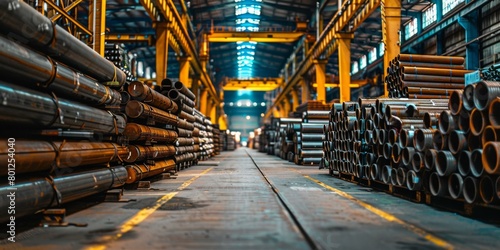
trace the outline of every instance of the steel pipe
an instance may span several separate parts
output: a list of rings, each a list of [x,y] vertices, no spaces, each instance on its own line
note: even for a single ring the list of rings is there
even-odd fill
[[[426,112],[424,115],[423,122],[424,120],[424,127],[428,129],[437,127],[438,126],[439,118],[441,112]]]
[[[195,102],[187,97],[178,90],[176,89],[172,89],[170,90],[169,90],[167,95],[169,98],[177,103],[177,105],[181,105],[181,103],[184,103],[191,107],[195,107]]]
[[[500,98],[496,98],[491,102],[489,106],[488,113],[489,122],[496,128],[500,128]]]
[[[79,70],[102,83],[111,86],[121,87],[126,81],[126,75],[111,62],[102,57],[98,53],[69,33],[64,28],[53,24],[51,20],[41,14],[26,3],[19,1],[2,1],[0,4],[0,16],[2,19],[2,28],[0,32],[7,36],[10,36],[22,40],[30,46],[71,67]]]
[[[475,85],[471,84],[470,85],[466,85],[464,89],[463,88],[462,99],[463,109],[465,109],[467,111],[471,111],[475,108],[474,99]]]
[[[134,141],[151,141],[151,140],[164,142],[170,144],[174,143],[178,136],[176,131],[146,126],[134,123],[128,123],[123,133],[129,140]]]
[[[306,119],[313,119],[328,120],[330,115],[330,111],[316,110],[309,110],[304,112],[303,113],[303,118]]]
[[[463,188],[463,195],[466,202],[470,204],[475,203],[478,199],[479,195],[479,191],[478,182],[476,178],[472,177],[469,176],[464,179]]]
[[[453,154],[451,152],[442,150],[438,151],[437,155],[436,164],[435,162],[436,172],[437,172],[439,176],[448,176],[457,171],[457,161]]]
[[[465,112],[461,112],[458,116],[458,128],[466,134],[470,132],[470,115],[469,113],[464,111]]]
[[[0,107],[0,119],[5,125],[9,124],[18,127],[23,127],[23,126],[40,128],[53,127],[62,128],[81,129],[92,130],[96,132],[111,133],[121,133],[125,126],[125,120],[122,116],[117,116],[109,112],[95,108],[90,107],[77,102],[55,97],[44,93],[11,84],[0,82],[0,98],[2,105]]]
[[[300,142],[301,141],[303,142],[310,141],[308,142],[315,141],[323,141],[324,139],[324,135],[322,134],[301,134],[300,139],[301,137],[300,141],[298,140],[297,143]]]
[[[447,195],[448,191],[447,178],[442,176],[439,176],[436,172],[432,172],[430,175],[429,180],[429,189],[432,195],[434,196],[438,196],[442,197]]]
[[[462,150],[467,148],[467,143],[466,134],[462,131],[458,130],[454,130],[449,134],[448,139],[448,146],[451,153],[456,155],[457,154]]]
[[[495,184],[490,176],[483,176],[480,181],[479,186],[479,192],[480,196],[485,203],[488,204],[492,203],[496,200],[497,196],[495,188]]]
[[[380,176],[382,180],[385,184],[389,184],[391,181],[391,177],[392,167],[388,165],[384,165],[382,168],[381,175],[382,176]]]
[[[457,123],[457,118],[452,115],[450,111],[446,110],[445,110],[443,111],[442,111],[439,117],[439,130],[444,134],[448,134],[452,131],[458,128]]]
[[[95,105],[120,105],[122,97],[119,92],[101,84],[92,79],[73,70],[64,65],[55,62],[46,56],[41,55],[26,47],[16,43],[3,37],[0,37],[0,74],[3,80],[10,82],[23,83],[29,87],[42,86],[55,93],[64,97],[77,99],[84,102]]]
[[[424,156],[424,164],[426,169],[429,170],[433,170],[436,164],[438,155],[438,151],[437,150],[429,149],[430,150],[426,150]]]
[[[398,63],[412,63],[410,64],[419,63],[441,64],[446,65],[460,65],[464,64],[465,60],[463,57],[447,56],[422,55],[410,54],[398,54],[397,59]],[[415,65],[410,65],[413,66],[417,66]]]
[[[429,75],[419,74],[403,73],[399,76],[401,80],[406,82],[407,81],[428,82],[449,83],[462,83],[463,85],[464,80],[463,76],[447,76]]]
[[[407,188],[411,191],[417,191],[422,189],[422,181],[420,177],[415,171],[411,170],[410,169],[407,173],[406,178],[406,184]]]
[[[482,158],[482,163],[484,167],[484,170],[489,174],[496,174],[496,175],[500,174],[500,142],[494,142],[492,141],[485,144],[483,149]]]
[[[176,114],[179,110],[179,106],[169,98],[165,96],[154,90],[145,84],[138,81],[134,81],[129,84],[127,88],[129,94],[135,99],[142,102],[146,103],[151,106],[158,108],[162,110],[171,112]]]
[[[458,160],[458,170],[461,175],[465,177],[471,173],[471,167],[472,163],[471,158],[471,152],[466,150],[464,150],[460,152]]]
[[[176,81],[173,85],[174,88],[191,100],[194,101],[196,100],[196,97],[194,93],[185,86],[182,82],[178,81]]]
[[[136,162],[140,162],[146,160],[159,159],[168,157],[174,155],[176,151],[173,145],[161,145],[149,146],[133,145],[129,145],[128,147],[130,154],[126,157],[123,158],[124,161],[130,163]]]
[[[433,134],[433,140],[432,138],[433,144],[433,148],[436,150],[444,150],[448,148],[448,136],[445,134],[441,133],[441,131],[437,130],[435,130]]]
[[[470,116],[470,131],[473,135],[477,136],[481,135],[485,127],[489,124],[489,120],[487,120],[485,114],[477,109],[473,109]]]
[[[155,121],[160,123],[172,125],[177,125],[177,120],[178,120],[177,116],[171,114],[159,109],[153,107],[135,100],[131,100],[133,101],[128,102],[126,106],[125,111],[128,116],[132,118],[140,118],[144,119],[151,118]]]
[[[462,177],[461,175],[457,173],[452,173],[454,174],[451,174],[448,180],[448,191],[450,195],[453,199],[458,199],[462,195],[464,182]]]
[[[47,178],[39,178],[23,181],[16,181],[16,185],[12,186],[8,185],[0,187],[0,208],[4,211],[8,211],[10,202],[9,194],[15,189],[16,195],[16,218],[33,214],[41,210],[69,202],[114,188],[122,186],[127,178],[127,173],[124,167],[120,166],[115,167],[77,172],[67,175],[59,176],[55,176],[52,181]],[[7,212],[0,214],[0,221],[4,222],[9,220],[10,216]]]
[[[486,81],[481,81],[476,84],[476,85],[474,89],[473,100],[474,103],[476,108],[481,111],[486,110],[491,102],[495,99],[500,96],[500,82]]]
[[[400,133],[399,132],[399,137],[401,141],[403,147],[412,147],[413,145],[414,130],[410,129],[402,129]]]
[[[404,168],[400,167],[401,168],[397,168],[396,173],[397,185],[402,186],[406,186],[406,181],[407,172]]]
[[[433,134],[435,130],[433,129],[426,129],[420,128],[422,129],[416,129],[414,133],[413,143],[417,151],[422,152],[431,147],[432,147],[432,140]]]
[[[412,169],[417,173],[421,172],[424,170],[425,166],[425,158],[424,154],[420,153],[421,152],[416,152],[413,156],[411,163]]]
[[[165,159],[161,160],[157,160],[153,165],[145,164],[137,164],[125,166],[128,174],[128,177],[126,181],[127,184],[130,184],[152,176],[160,174],[169,170],[175,169],[175,164],[174,160],[170,159]]]
[[[483,163],[484,164],[482,160],[483,158],[483,150],[481,149],[476,149],[471,152],[471,158],[470,156],[471,162],[471,172],[472,176],[479,178],[483,173],[484,171]]]
[[[404,147],[402,151],[402,163],[407,166],[411,164],[413,157],[415,153],[415,149],[412,147]]]
[[[451,94],[449,100],[449,108],[452,115],[458,115],[462,111],[463,103],[463,99],[462,101],[463,95],[463,90],[454,90]],[[463,84],[462,87],[463,89]]]

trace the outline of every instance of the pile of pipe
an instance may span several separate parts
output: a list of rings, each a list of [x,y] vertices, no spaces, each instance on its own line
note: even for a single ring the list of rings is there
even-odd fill
[[[496,64],[482,70],[481,73],[481,79],[485,80],[494,81],[500,81],[500,64]]]
[[[226,130],[225,133],[222,133],[223,151],[234,151],[236,148],[237,147],[236,142],[236,138],[234,132],[232,132],[228,130]]]
[[[219,128],[218,125],[215,125],[213,129],[213,141],[214,151],[214,155],[220,155],[220,153],[222,150],[221,137],[221,133]]]
[[[279,129],[279,123],[276,121],[280,118],[272,118],[270,124],[265,124],[264,134],[265,138],[266,144],[263,149],[268,155],[275,155],[275,147],[277,139],[279,132],[278,127]]]
[[[293,160],[296,165],[319,165],[324,155],[323,150],[323,143],[325,136],[325,127],[329,124],[330,111],[316,110],[311,110],[303,112],[303,117],[300,124],[290,126],[289,128],[293,129],[294,134],[293,135],[294,151]],[[298,127],[298,132],[295,128]],[[289,156],[292,153],[288,152]]]
[[[387,69],[387,75],[385,79],[390,97],[398,98],[403,97],[414,99],[429,99],[446,98],[450,96],[453,89],[462,89],[464,85],[464,75],[472,71],[465,70],[463,65],[464,61],[463,57],[425,55],[407,54],[400,54],[390,62],[390,66]]]
[[[265,125],[261,127],[259,132],[256,134],[256,138],[257,136],[259,137],[258,142],[259,140],[259,144],[257,148],[259,152],[263,152],[264,153],[268,151],[268,143],[269,145],[268,139],[268,135],[267,131],[269,130],[270,124],[265,124]]]
[[[119,46],[120,45],[107,43],[105,45],[105,50],[104,55],[105,59],[106,59],[112,62],[116,67],[121,69],[126,75],[126,78],[128,82],[130,82],[136,80],[132,72],[131,64],[130,66],[127,54],[125,50]]]
[[[275,155],[283,159],[293,162],[295,157],[294,148],[294,143],[293,139],[296,132],[300,132],[300,125],[303,119],[297,118],[277,118],[272,121],[276,123],[274,127],[276,128],[276,135],[274,145],[274,149],[273,151]]]
[[[8,195],[15,191],[16,218],[33,214],[38,211],[63,204],[124,185],[127,178],[127,171],[120,163],[129,153],[128,148],[118,140],[126,125],[126,118],[107,109],[120,106],[122,96],[113,88],[118,88],[126,82],[126,75],[111,63],[67,32],[61,27],[53,24],[50,20],[22,1],[0,1],[0,8],[0,85],[0,167],[0,175],[3,181],[0,182],[0,209],[7,211],[11,201]],[[0,221],[4,222],[10,218],[7,212],[1,213]]]

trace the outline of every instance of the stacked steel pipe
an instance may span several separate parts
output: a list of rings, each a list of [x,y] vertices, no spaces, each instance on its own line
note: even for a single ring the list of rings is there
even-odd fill
[[[299,124],[300,132],[296,132],[293,139],[295,152],[294,160],[295,164],[310,165],[319,165],[324,155],[322,148],[325,136],[324,134],[325,126],[328,126],[329,120],[329,111],[317,110],[310,110],[303,112],[303,118],[301,123]]]
[[[0,175],[11,182],[0,186],[0,207],[7,210],[9,203],[7,194],[16,189],[16,217],[29,215],[41,210],[56,206],[114,188],[122,186],[127,179],[127,170],[119,164],[129,153],[128,148],[120,143],[118,139],[124,130],[126,123],[125,117],[114,113],[106,108],[118,107],[122,99],[120,93],[110,87],[123,85],[126,80],[123,73],[112,64],[58,26],[54,26],[51,21],[23,2],[1,1],[0,6],[1,25],[0,34],[0,124],[0,157],[2,161]],[[23,41],[23,45],[8,39],[10,36]],[[7,214],[2,214],[0,221],[8,220]]]
[[[214,155],[220,155],[221,149],[221,133],[219,128],[218,125],[215,125],[213,131],[213,137],[214,151]]]
[[[136,80],[136,79],[133,75],[131,69],[131,67],[128,62],[129,62],[128,57],[125,50],[118,45],[116,44],[110,44],[106,43],[105,48],[105,58],[110,61],[118,68],[124,72],[126,76],[126,80],[129,82]]]
[[[300,137],[300,124],[302,123],[302,119],[298,118],[279,118],[275,119],[276,123],[275,128],[276,128],[275,133],[276,134],[273,151],[275,155],[285,160],[294,161],[295,157],[295,153],[294,151],[296,142],[297,134],[297,132]]]
[[[385,79],[390,97],[398,98],[405,97],[415,99],[430,99],[445,98],[449,97],[453,89],[463,89],[464,75],[470,71],[464,69],[463,65],[464,61],[463,57],[425,55],[405,54],[401,54],[392,60],[387,70],[387,75]]]

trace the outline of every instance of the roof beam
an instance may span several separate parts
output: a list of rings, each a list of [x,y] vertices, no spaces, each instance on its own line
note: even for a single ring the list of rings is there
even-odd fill
[[[234,91],[244,89],[244,90],[261,91],[272,91],[278,87],[279,87],[282,82],[282,78],[255,78],[246,80],[232,79],[225,79],[223,83],[223,90],[228,91]]]
[[[235,32],[221,32],[215,31],[207,36],[210,43],[217,42],[245,42],[250,41],[272,43],[285,43],[294,42],[300,38],[304,33],[298,32]]]

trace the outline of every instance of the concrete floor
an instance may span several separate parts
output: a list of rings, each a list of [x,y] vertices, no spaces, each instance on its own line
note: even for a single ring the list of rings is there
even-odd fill
[[[313,249],[429,249],[444,248],[467,249],[500,249],[500,227],[445,211],[441,211],[423,204],[417,204],[328,176],[326,170],[319,170],[315,167],[297,166],[277,158],[250,149],[240,148],[233,152],[226,152],[210,160],[211,164],[205,163],[179,172],[177,179],[168,179],[153,183],[151,190],[126,190],[124,198],[137,200],[128,202],[104,202],[67,216],[67,222],[88,223],[88,227],[64,227],[36,228],[17,234],[17,243],[9,244],[5,241],[0,242],[0,249]]]

